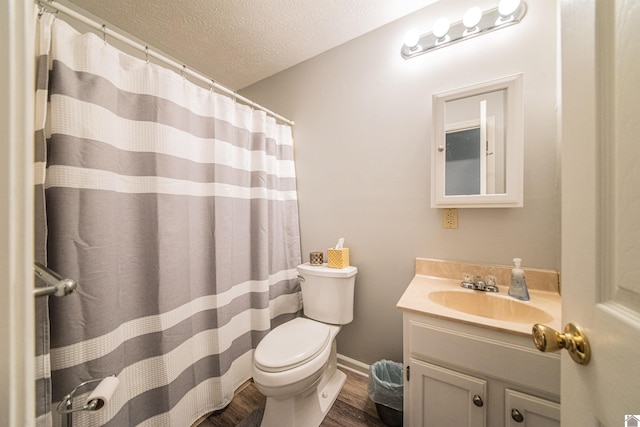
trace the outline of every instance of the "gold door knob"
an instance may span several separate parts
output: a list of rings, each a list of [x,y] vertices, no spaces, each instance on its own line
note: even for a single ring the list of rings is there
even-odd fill
[[[550,327],[539,324],[535,324],[532,330],[533,340],[537,349],[543,352],[553,352],[564,348],[568,350],[571,357],[576,363],[587,365],[590,359],[590,348],[588,340],[583,330],[578,324],[568,323],[564,329],[564,335]]]

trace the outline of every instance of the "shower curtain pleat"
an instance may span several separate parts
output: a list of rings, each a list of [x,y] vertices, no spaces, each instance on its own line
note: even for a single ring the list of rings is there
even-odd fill
[[[48,14],[41,16],[39,24],[35,26],[37,33],[35,38],[36,64],[36,69],[34,141],[34,260],[46,266],[46,238],[47,234],[45,210],[45,193],[44,186],[46,159],[46,145],[45,128],[46,120],[49,70],[48,71],[48,57],[50,46],[53,15]],[[50,344],[48,297],[40,297],[35,299],[35,357],[36,427],[50,427],[52,423],[50,408],[51,402],[51,375],[49,350]],[[46,285],[36,281],[35,286],[42,286]]]
[[[196,419],[231,402],[234,390],[251,376],[252,353],[259,341],[272,327],[299,314],[302,305],[295,266],[301,262],[296,189],[291,128],[226,97],[194,85],[176,73],[121,52],[93,34],[81,34],[57,18],[51,24],[47,120],[46,208],[48,266],[78,281],[78,292],[66,298],[50,298],[52,401],[54,405],[80,382],[116,373],[121,383],[104,410],[93,413],[81,412],[74,415],[74,426],[190,426]],[[53,424],[59,423],[59,415],[53,414]]]

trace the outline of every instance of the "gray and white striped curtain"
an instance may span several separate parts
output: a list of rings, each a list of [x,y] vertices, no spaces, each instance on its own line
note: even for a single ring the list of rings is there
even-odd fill
[[[94,34],[80,34],[64,22],[45,13],[41,19],[40,34],[51,34],[51,48],[39,54],[48,67],[46,90],[46,168],[44,182],[47,234],[47,264],[54,270],[79,282],[76,294],[49,300],[51,385],[52,407],[80,382],[115,374],[121,381],[104,411],[74,414],[74,426],[189,426],[198,418],[229,403],[236,388],[250,378],[253,350],[270,328],[297,315],[302,306],[295,267],[301,259],[291,128],[231,99],[195,85],[174,72],[123,53]],[[60,417],[53,411],[54,426]]]

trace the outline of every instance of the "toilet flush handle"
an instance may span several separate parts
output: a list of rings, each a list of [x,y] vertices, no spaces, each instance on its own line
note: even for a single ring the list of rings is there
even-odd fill
[[[301,282],[305,281],[305,278],[303,276],[299,275],[297,277],[299,278]]]

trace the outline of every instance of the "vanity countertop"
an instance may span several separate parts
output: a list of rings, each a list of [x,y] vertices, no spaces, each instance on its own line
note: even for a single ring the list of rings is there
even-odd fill
[[[561,296],[556,292],[533,289],[529,288],[530,301],[519,301],[517,302],[543,311],[550,316],[539,320],[521,322],[514,320],[508,321],[474,315],[449,308],[434,301],[430,298],[430,293],[445,291],[452,291],[484,294],[477,297],[480,302],[484,298],[503,298],[518,301],[508,296],[508,285],[500,287],[500,291],[496,293],[483,292],[465,289],[460,286],[460,280],[416,274],[397,304],[397,308],[401,310],[478,326],[518,335],[531,336],[533,323],[542,323],[555,329],[561,331]]]

